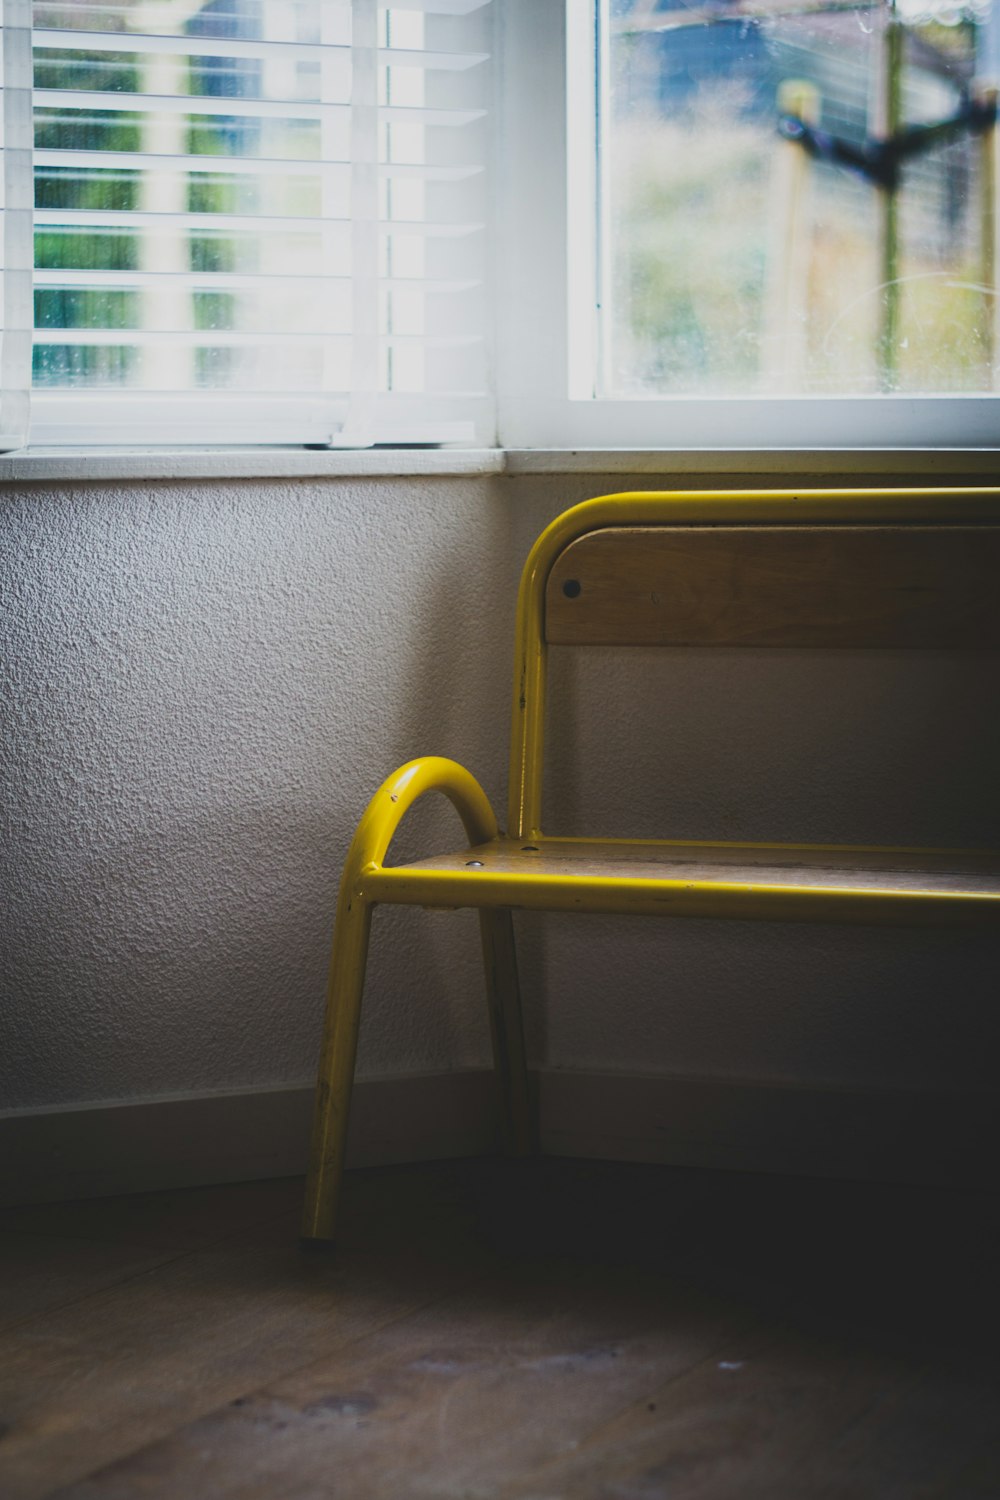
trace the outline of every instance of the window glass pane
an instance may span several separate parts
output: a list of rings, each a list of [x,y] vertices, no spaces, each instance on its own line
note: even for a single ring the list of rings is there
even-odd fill
[[[602,12],[603,62],[599,137],[602,302],[600,395],[610,396],[987,392],[995,389],[997,368],[995,90],[1000,57],[996,0],[907,0],[853,4],[816,0],[729,0],[703,5],[672,0],[609,0]]]

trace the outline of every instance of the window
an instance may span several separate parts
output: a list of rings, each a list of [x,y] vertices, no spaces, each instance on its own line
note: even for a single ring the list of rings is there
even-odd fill
[[[389,8],[362,0],[35,0],[28,18],[33,24],[34,243],[31,432],[33,442],[365,444],[493,440],[487,377],[486,187],[489,106],[489,0],[414,0]],[[5,39],[15,38],[12,19],[24,0],[6,0]],[[17,386],[12,343],[4,395]]]
[[[510,447],[742,448],[993,447],[999,438],[996,79],[1000,78],[1000,0],[502,0],[411,0],[387,7],[369,0],[3,0],[5,145],[0,440],[7,449],[22,441],[29,403],[33,443],[371,444],[500,441]],[[491,98],[494,26],[500,43],[500,110]]]
[[[1000,78],[1000,15],[992,0],[607,0],[514,5],[508,18],[509,68],[517,74],[517,96],[538,101],[545,125],[510,114],[506,192],[518,208],[506,269],[509,304],[522,309],[501,382],[501,434],[509,446],[745,447],[990,446],[1000,437],[998,388],[996,79]]]

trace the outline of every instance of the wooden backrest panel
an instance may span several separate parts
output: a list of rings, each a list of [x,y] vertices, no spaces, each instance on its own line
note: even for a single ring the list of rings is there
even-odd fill
[[[845,647],[1000,648],[1000,526],[974,525],[835,526],[647,526],[597,529],[566,546],[553,564],[546,587],[545,638],[553,644]]]

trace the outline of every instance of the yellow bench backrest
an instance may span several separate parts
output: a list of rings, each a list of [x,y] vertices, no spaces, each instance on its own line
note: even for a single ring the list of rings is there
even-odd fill
[[[513,837],[529,838],[540,833],[547,644],[945,648],[1000,649],[1000,491],[992,487],[937,491],[891,490],[789,492],[663,492],[614,495],[587,502],[564,513],[540,536],[525,567],[518,601],[508,827]]]

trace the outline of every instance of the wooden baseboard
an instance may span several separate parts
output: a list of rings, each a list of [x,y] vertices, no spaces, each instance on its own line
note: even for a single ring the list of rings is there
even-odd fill
[[[808,1088],[776,1083],[550,1071],[544,1076],[541,1092],[541,1134],[544,1150],[554,1155],[826,1177],[920,1183],[991,1182],[1000,1138],[1000,1107],[997,1100],[978,1095]]]
[[[538,1079],[542,1149],[546,1154],[703,1167],[906,1182],[990,1182],[1000,1139],[1000,1111],[996,1101],[979,1096],[807,1089],[778,1084],[545,1070]],[[0,1204],[63,1200],[295,1174],[304,1171],[313,1090],[302,1087],[11,1113],[0,1117]],[[349,1164],[365,1166],[483,1154],[495,1149],[496,1117],[492,1075],[487,1070],[358,1081],[352,1115]]]
[[[0,1204],[54,1201],[300,1174],[305,1168],[313,1099],[312,1087],[293,1087],[16,1113],[0,1116]],[[354,1092],[348,1160],[355,1167],[481,1154],[491,1149],[496,1133],[492,1075],[485,1070],[358,1081]]]

